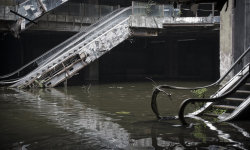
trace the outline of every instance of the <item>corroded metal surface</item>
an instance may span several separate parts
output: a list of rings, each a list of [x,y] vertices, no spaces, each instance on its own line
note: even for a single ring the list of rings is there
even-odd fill
[[[50,78],[44,83],[45,87],[53,87],[57,85],[63,81],[71,77],[80,70],[103,55],[122,42],[127,39],[130,35],[128,24],[128,19],[121,24],[119,24],[103,34],[92,41],[88,44],[84,46],[79,50],[78,54],[80,57],[81,61],[74,63],[70,69],[64,71],[57,74],[56,74]]]

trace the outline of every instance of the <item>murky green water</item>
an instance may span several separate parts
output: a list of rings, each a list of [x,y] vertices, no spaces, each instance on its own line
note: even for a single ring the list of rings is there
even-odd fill
[[[189,127],[181,127],[179,120],[173,121],[158,122],[151,110],[150,101],[153,86],[151,82],[137,83],[132,83],[120,83],[85,86],[68,87],[67,90],[63,88],[28,90],[12,90],[0,89],[0,149],[16,149],[21,150],[40,149],[38,150],[57,149],[63,150],[70,149],[74,150],[83,149],[250,149],[250,121],[227,123],[213,123],[197,118],[198,120],[189,120],[193,125]],[[163,114],[170,115],[176,115],[178,111],[178,107],[182,100],[191,96],[190,91],[170,91],[172,94],[172,101],[166,95],[160,95],[159,99],[160,109]],[[188,86],[192,86],[203,85],[207,83],[178,82],[173,84]],[[212,93],[213,89],[208,91]]]

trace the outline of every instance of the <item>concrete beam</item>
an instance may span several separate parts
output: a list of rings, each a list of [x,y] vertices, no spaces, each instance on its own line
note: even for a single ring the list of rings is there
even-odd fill
[[[220,17],[218,16],[210,17],[211,16],[207,17],[174,17],[176,18],[170,17],[164,18],[163,25],[163,27],[174,26],[210,26],[219,25],[220,23]]]
[[[131,20],[130,27],[139,28],[151,28],[162,29],[171,26],[177,27],[178,26],[218,26],[220,23],[220,17],[218,16],[211,17],[213,16],[205,17],[159,17],[141,16],[131,16]]]

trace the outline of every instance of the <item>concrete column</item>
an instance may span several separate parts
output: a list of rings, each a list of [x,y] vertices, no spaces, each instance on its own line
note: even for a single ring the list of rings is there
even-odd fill
[[[248,0],[242,0],[240,1],[236,1],[236,2],[233,14],[234,15],[233,20],[233,57],[235,62],[250,45],[250,21],[250,1]],[[242,63],[239,64],[235,70],[235,74],[236,73],[243,68],[242,67],[249,63],[250,59],[250,55],[248,55],[243,59]]]
[[[246,36],[245,45],[245,51],[249,46],[250,48],[250,2],[249,0],[245,0],[246,4],[245,5],[246,9],[245,7],[245,13],[246,17],[245,15],[246,22],[245,23],[246,27],[245,38]],[[244,61],[245,65],[246,64],[250,62],[250,54],[248,54]]]
[[[233,5],[233,0],[229,0],[228,3],[229,3],[227,8],[226,3],[220,13],[220,53],[220,76],[224,75],[226,72],[231,66],[233,62],[233,22],[233,9],[232,11]]]

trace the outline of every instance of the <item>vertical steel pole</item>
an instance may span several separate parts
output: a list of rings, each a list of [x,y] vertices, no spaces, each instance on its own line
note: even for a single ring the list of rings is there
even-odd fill
[[[214,18],[214,3],[212,3],[212,15]]]

